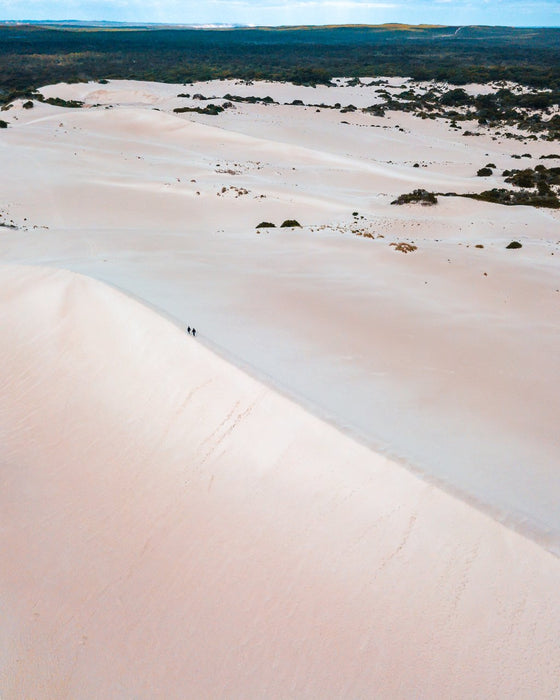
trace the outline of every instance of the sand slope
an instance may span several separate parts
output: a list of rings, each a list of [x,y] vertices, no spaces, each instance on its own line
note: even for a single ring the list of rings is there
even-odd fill
[[[560,694],[560,561],[533,543],[363,447],[217,357],[150,310],[96,281],[67,272],[5,265],[0,270],[0,330],[4,341],[0,346],[0,560],[0,694],[4,700],[19,698],[352,697],[546,698]]]

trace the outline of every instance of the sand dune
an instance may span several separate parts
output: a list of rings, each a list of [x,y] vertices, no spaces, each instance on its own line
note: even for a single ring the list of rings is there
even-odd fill
[[[30,267],[2,266],[0,320],[2,330],[0,412],[1,609],[0,692],[3,698],[194,697],[556,697],[560,691],[559,604],[560,561],[543,549],[353,441],[217,357],[154,312],[96,281],[67,272]]]
[[[54,266],[83,273],[131,293],[184,325],[195,323],[201,332],[200,341],[383,453],[402,462],[536,539],[554,552],[560,552],[558,415],[560,403],[559,211],[504,206],[444,197],[436,207],[390,206],[395,196],[418,187],[471,192],[495,185],[500,177],[478,178],[475,171],[491,160],[500,169],[538,163],[538,156],[551,151],[550,143],[495,140],[486,132],[469,141],[444,122],[394,112],[383,119],[368,115],[285,105],[239,104],[216,117],[171,112],[178,104],[202,105],[203,101],[176,97],[181,93],[271,95],[275,100],[369,104],[378,99],[375,86],[320,88],[215,81],[191,86],[114,81],[44,87],[45,96],[86,100],[84,109],[68,109],[38,102],[28,111],[16,100],[0,138],[1,222],[13,220],[16,229],[0,228],[1,261]],[[303,228],[255,230],[260,221],[280,222],[295,217]],[[415,253],[403,256],[392,246],[404,241],[418,246]],[[504,249],[513,238],[524,243],[519,252]],[[512,158],[531,150],[533,159]]]

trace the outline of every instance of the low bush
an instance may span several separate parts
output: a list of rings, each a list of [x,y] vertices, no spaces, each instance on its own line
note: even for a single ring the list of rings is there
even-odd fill
[[[180,107],[173,110],[174,113],[183,113],[192,112],[205,115],[217,116],[219,114],[224,111],[224,107],[218,105],[210,104],[202,108],[200,107],[191,108],[193,107]]]
[[[397,199],[392,201],[391,204],[396,205],[401,205],[411,203],[420,203],[425,206],[434,205],[438,202],[436,195],[433,193],[423,189],[416,189],[411,193],[405,194],[401,194]]]
[[[69,108],[80,108],[84,105],[83,101],[73,100],[65,100],[61,98],[46,98],[41,101],[54,106]]]
[[[301,224],[296,220],[285,220],[281,225],[281,227],[301,227]]]

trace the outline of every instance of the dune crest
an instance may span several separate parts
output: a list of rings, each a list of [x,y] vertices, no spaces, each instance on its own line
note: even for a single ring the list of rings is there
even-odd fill
[[[103,284],[73,273],[45,268],[2,266],[0,276],[1,365],[0,419],[1,607],[4,632],[0,652],[0,694],[4,699],[24,697],[476,697],[551,697],[560,693],[559,603],[560,561],[535,544],[363,447],[217,357],[157,314]]]

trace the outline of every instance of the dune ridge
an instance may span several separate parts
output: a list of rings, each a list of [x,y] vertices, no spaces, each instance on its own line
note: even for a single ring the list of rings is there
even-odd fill
[[[444,697],[555,697],[560,692],[559,605],[560,560],[537,545],[347,437],[220,358],[149,309],[98,281],[67,271],[5,264],[0,269],[0,322],[5,343],[0,346],[0,509],[2,513],[0,591],[3,631],[0,647],[0,694],[3,698],[36,697]]]

